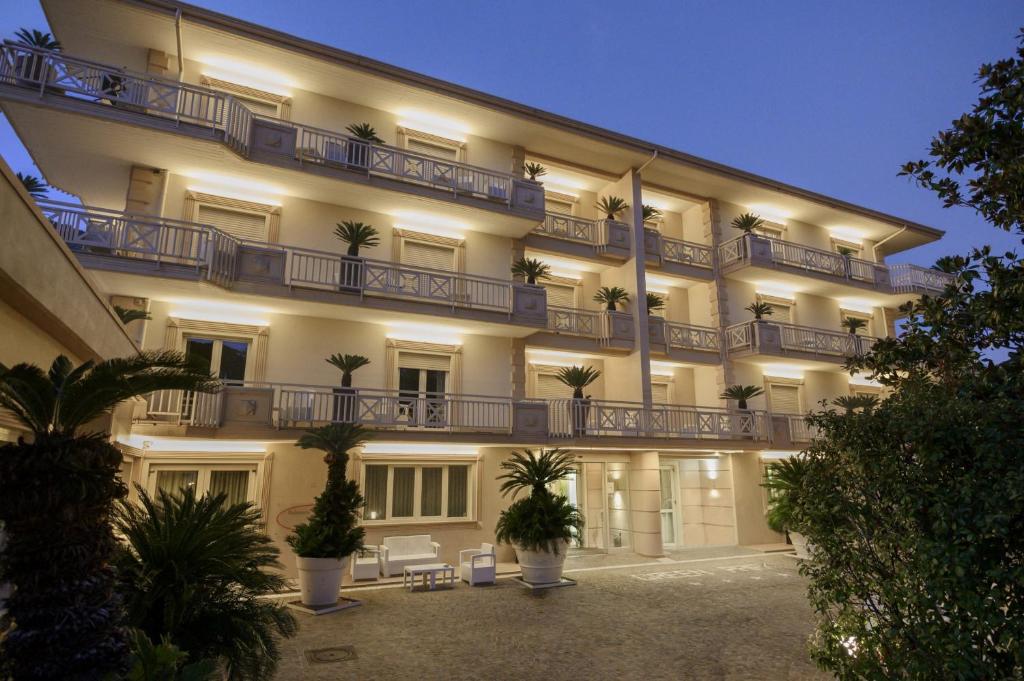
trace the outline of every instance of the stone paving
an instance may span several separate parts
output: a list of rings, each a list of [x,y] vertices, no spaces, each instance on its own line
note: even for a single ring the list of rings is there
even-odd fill
[[[365,601],[363,606],[320,618],[299,614],[300,632],[284,645],[279,680],[472,679],[587,679],[828,679],[807,659],[806,640],[813,626],[805,595],[806,584],[791,557],[732,548],[674,552],[664,559],[646,559],[630,554],[573,558],[567,562],[567,575],[579,581],[577,586],[531,592],[506,577],[493,586],[471,588],[462,582],[455,589],[413,593],[397,588],[349,590],[347,594]]]

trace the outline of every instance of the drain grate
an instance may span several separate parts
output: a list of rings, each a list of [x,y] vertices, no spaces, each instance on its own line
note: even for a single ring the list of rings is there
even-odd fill
[[[310,664],[328,664],[351,661],[357,658],[356,652],[354,646],[339,646],[327,648],[304,650],[306,661]]]

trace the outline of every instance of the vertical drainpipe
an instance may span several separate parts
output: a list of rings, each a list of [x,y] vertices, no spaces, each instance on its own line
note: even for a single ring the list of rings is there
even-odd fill
[[[175,12],[175,28],[177,52],[178,78],[179,83],[183,81],[184,63],[182,44],[182,34],[181,30],[182,26],[182,11],[180,7]]]

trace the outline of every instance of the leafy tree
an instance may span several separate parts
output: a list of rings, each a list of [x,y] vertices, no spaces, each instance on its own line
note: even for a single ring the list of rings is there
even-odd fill
[[[66,356],[57,356],[47,373],[31,364],[0,365],[0,407],[8,408],[32,435],[0,446],[0,519],[7,533],[7,544],[0,558],[0,583],[9,582],[15,587],[6,604],[13,625],[0,640],[0,678],[21,680],[93,680],[124,669],[128,650],[121,603],[114,593],[115,579],[110,563],[116,545],[110,523],[115,501],[125,495],[125,486],[117,476],[123,456],[95,422],[121,402],[156,390],[176,389],[212,392],[220,385],[176,352],[150,352],[131,357],[84,363],[75,368]]]
[[[294,635],[298,626],[285,605],[259,597],[284,589],[285,583],[279,572],[278,551],[260,526],[260,512],[249,502],[226,505],[227,494],[196,496],[194,488],[185,488],[173,495],[161,490],[155,501],[139,487],[140,506],[126,501],[119,504],[116,528],[127,540],[115,557],[129,621],[152,640],[169,639],[193,660],[214,659],[223,664],[231,681],[259,681],[272,678],[280,655],[277,638]]]

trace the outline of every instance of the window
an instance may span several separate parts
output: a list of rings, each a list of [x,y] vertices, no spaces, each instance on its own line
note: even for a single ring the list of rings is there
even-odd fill
[[[226,504],[234,504],[256,500],[256,465],[202,464],[155,464],[150,466],[147,490],[152,495],[156,495],[159,490],[173,495],[190,488],[195,490],[197,497],[207,494],[226,494]]]
[[[365,463],[363,488],[366,501],[364,520],[368,522],[380,521],[471,520],[472,479],[470,463]]]
[[[289,98],[268,92],[207,76],[201,77],[201,83],[231,96],[252,112],[258,115],[275,118],[287,118],[286,114],[289,107]]]
[[[565,399],[570,399],[573,395],[573,389],[566,385],[558,378],[557,374],[548,372],[538,372],[536,375],[535,396],[536,398],[548,400]]]
[[[832,244],[833,250],[838,253],[842,250],[853,252],[848,254],[854,258],[861,258],[863,250],[863,244],[860,244],[832,238]]]
[[[670,404],[670,384],[667,382],[652,382],[651,386],[652,402],[654,404]]]
[[[397,405],[399,420],[407,425],[431,428],[447,426],[449,405],[447,397],[451,361],[448,355],[410,352],[400,352],[398,360],[398,385],[399,393]]]
[[[545,208],[546,212],[570,216],[573,214],[574,205],[573,202],[551,197],[548,195],[545,196]]]
[[[776,384],[771,384],[769,392],[771,404],[771,412],[778,414],[801,414],[800,387],[796,385]]]
[[[855,333],[859,335],[872,335],[872,316],[864,313],[850,311],[840,309],[840,326],[845,332],[847,329],[841,325],[847,318],[851,318],[860,319],[866,322],[865,326],[859,329],[857,329]]]
[[[447,271],[456,271],[456,251],[454,247],[446,245],[424,242],[407,238],[402,238],[401,263],[412,266]]]
[[[753,232],[761,236],[783,241],[784,235],[784,231],[781,226],[777,226],[772,223],[767,223],[763,226],[755,229]]]
[[[547,306],[551,306],[567,308],[576,308],[576,288],[575,286],[545,282],[543,285],[546,291],[547,299]]]
[[[792,310],[792,305],[771,302],[772,314],[768,320],[781,323],[792,323],[793,319]]]
[[[263,213],[252,212],[204,204],[199,204],[196,218],[199,223],[212,226],[238,238],[255,241],[266,241],[268,232],[267,227],[267,215]]]
[[[205,370],[228,382],[244,382],[246,378],[246,367],[251,341],[245,340],[218,338],[207,338],[195,336],[185,336],[185,354],[188,359],[199,364]]]
[[[404,142],[403,146],[411,152],[453,162],[460,162],[465,160],[465,144],[459,141],[407,128],[399,128],[399,139]]]

